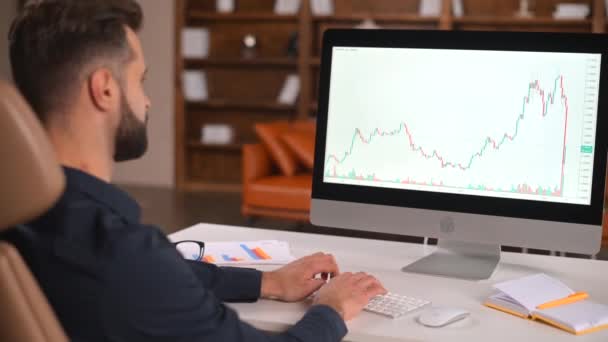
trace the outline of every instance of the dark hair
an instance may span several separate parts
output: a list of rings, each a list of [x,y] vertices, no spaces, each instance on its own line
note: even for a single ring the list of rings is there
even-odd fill
[[[125,25],[137,32],[142,24],[143,17],[141,7],[133,0],[41,0],[30,2],[13,22],[9,35],[10,45],[10,58],[14,82],[42,121],[46,123],[48,112],[64,109],[83,80],[93,63],[102,63],[111,69],[115,77],[121,79],[122,68],[132,57],[133,53],[129,47],[126,34]]]

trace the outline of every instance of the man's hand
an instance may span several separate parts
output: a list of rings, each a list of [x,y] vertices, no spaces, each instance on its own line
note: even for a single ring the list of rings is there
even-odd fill
[[[325,284],[325,280],[320,278],[314,279],[315,275],[320,274],[326,274],[339,275],[339,270],[334,257],[329,254],[318,253],[304,257],[284,266],[276,271],[263,273],[262,278],[262,282],[261,297],[282,300],[280,301],[293,302],[300,301],[306,298]]]
[[[354,274],[347,272],[331,280],[331,282],[321,288],[315,298],[314,304],[325,305],[332,307],[335,311],[339,313],[345,321],[351,319],[361,312],[371,299],[378,295],[387,294],[386,290],[376,278],[365,273],[358,273]]]

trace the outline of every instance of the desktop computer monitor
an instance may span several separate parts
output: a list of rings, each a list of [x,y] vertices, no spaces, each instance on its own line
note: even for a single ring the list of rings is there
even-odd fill
[[[405,267],[406,271],[472,279],[485,279],[491,276],[500,258],[500,245],[507,245],[592,254],[600,250],[607,153],[606,116],[599,114],[608,110],[608,87],[607,74],[608,40],[604,35],[579,34],[451,31],[361,30],[327,30],[323,39],[311,212],[311,222],[316,225],[368,231],[439,238],[436,252]]]

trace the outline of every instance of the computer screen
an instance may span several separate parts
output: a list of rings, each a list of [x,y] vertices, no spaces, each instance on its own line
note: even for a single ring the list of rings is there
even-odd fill
[[[409,271],[484,280],[493,271],[500,257],[500,245],[527,247],[594,254],[601,244],[608,135],[606,120],[602,114],[608,108],[607,37],[601,35],[524,32],[424,31],[402,30],[352,30],[326,30],[323,41],[318,100],[317,131],[310,221],[316,225],[376,232],[439,238],[440,251],[409,266]]]
[[[594,160],[601,59],[601,54],[588,53],[462,50],[334,46],[332,55],[325,154],[324,181],[331,183],[435,192],[588,205],[591,201],[591,183]]]

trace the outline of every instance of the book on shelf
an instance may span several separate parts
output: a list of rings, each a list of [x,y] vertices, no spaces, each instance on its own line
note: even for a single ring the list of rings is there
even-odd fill
[[[334,11],[334,7],[333,0],[311,0],[310,4],[313,15],[318,16],[326,16],[333,15]]]
[[[355,27],[355,28],[360,29],[379,29],[381,28],[374,20],[370,18],[366,18],[366,19],[356,26]]]
[[[588,17],[590,13],[590,7],[588,4],[568,3],[561,3],[556,5],[556,8],[552,16],[556,19],[584,19]]]
[[[286,105],[293,105],[296,101],[300,91],[300,79],[299,75],[295,74],[288,75],[280,92],[278,99],[279,104]]]
[[[216,0],[216,10],[221,13],[229,13],[234,12],[235,8],[235,0]]]
[[[185,58],[204,58],[208,57],[209,51],[209,30],[205,28],[186,28],[182,30],[182,56]]]
[[[423,17],[432,17],[439,16],[441,12],[441,10],[442,0],[420,0],[419,11],[419,15]]]
[[[463,17],[464,15],[464,10],[463,1],[461,0],[452,0],[452,11],[454,16],[457,17]]]
[[[201,143],[209,145],[227,145],[233,143],[234,133],[232,127],[226,124],[204,124],[201,129]]]
[[[300,0],[275,0],[274,13],[281,15],[293,15],[297,13],[301,5]]]
[[[204,101],[208,99],[208,95],[207,80],[205,72],[201,71],[193,70],[187,70],[183,72],[182,82],[183,80],[183,86],[184,98],[188,101]]]

